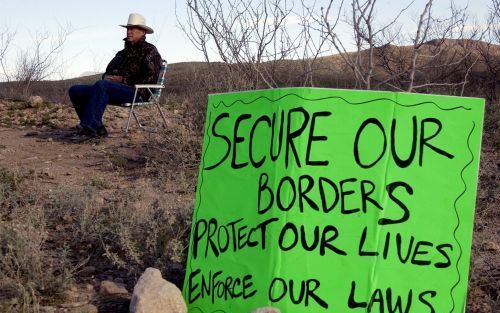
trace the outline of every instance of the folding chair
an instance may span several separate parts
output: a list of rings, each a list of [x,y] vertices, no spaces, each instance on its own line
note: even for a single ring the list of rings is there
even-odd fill
[[[148,131],[152,131],[153,129],[146,127],[140,123],[139,119],[134,109],[138,106],[150,105],[154,104],[157,108],[160,114],[165,126],[168,125],[166,119],[160,107],[159,100],[160,100],[161,92],[165,87],[164,85],[164,81],[167,65],[167,60],[162,60],[158,79],[157,84],[140,84],[134,85],[135,89],[134,97],[132,103],[124,103],[119,106],[126,107],[130,107],[129,114],[125,130],[125,134],[127,135],[130,124],[132,116],[133,116],[139,127],[141,129]],[[147,89],[150,95],[148,101],[141,102],[137,102],[138,98],[138,91],[142,89]]]

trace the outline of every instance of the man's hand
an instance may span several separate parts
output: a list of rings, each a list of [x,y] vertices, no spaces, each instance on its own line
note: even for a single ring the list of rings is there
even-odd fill
[[[123,80],[123,76],[113,75],[106,75],[105,74],[104,79],[107,80],[114,82],[121,83]]]

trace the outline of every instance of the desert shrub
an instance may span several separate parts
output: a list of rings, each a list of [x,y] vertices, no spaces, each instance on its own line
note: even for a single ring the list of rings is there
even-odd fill
[[[4,217],[9,214],[11,210],[15,207],[19,199],[19,191],[20,185],[23,179],[17,172],[6,169],[7,168],[0,167],[0,218]]]
[[[97,176],[93,176],[95,177],[91,177],[91,178],[88,185],[95,188],[99,190],[107,189],[110,188],[110,184],[109,183],[105,178]]]
[[[88,206],[96,190],[93,186],[86,186],[79,188],[62,186],[49,194],[44,206],[46,214],[50,223],[59,223],[61,219],[71,220],[73,216],[77,215]]]
[[[218,93],[240,91],[254,89],[254,84],[247,79],[236,67],[228,64],[212,63],[195,63],[191,64],[173,65],[167,73],[167,78],[166,91],[163,95],[162,102],[166,104],[170,109],[174,109],[179,112],[175,117],[178,123],[184,125],[189,129],[200,135],[204,129],[205,117],[207,105],[207,95],[214,93]]]
[[[151,266],[168,270],[171,264],[184,262],[189,233],[191,209],[187,208],[180,208],[176,211],[168,210],[155,197],[144,197],[142,189],[138,187],[125,189],[118,191],[105,200],[102,206],[88,206],[82,210],[77,218],[77,229],[75,233],[76,237],[85,242],[94,246],[96,255],[104,255],[113,265],[127,270],[134,275],[140,273],[147,267]]]
[[[0,294],[4,296],[0,298],[0,307],[1,311],[26,312],[32,312],[41,302],[54,301],[63,297],[63,293],[71,283],[71,266],[67,260],[65,251],[52,249],[47,246],[48,233],[45,216],[42,209],[38,207],[24,207],[11,212],[12,221],[0,221]]]
[[[0,224],[0,312],[30,312],[37,311],[37,305],[60,301],[71,283],[74,271],[80,265],[70,263],[70,249],[73,245],[72,238],[65,232],[71,225],[76,214],[84,209],[92,198],[93,187],[89,186],[78,188],[62,187],[50,192],[38,186],[36,182],[22,176],[16,172],[3,169],[0,173],[2,193],[5,205],[1,205]]]
[[[23,179],[22,178],[19,174],[13,171],[0,167],[0,189],[3,193],[5,196],[5,194],[15,192],[18,188]]]
[[[195,136],[200,136],[203,132],[205,124],[207,104],[208,94],[206,91],[201,90],[191,94],[182,101],[179,107],[179,111],[177,123],[184,125],[188,129],[192,131]]]
[[[177,191],[185,192],[194,191],[194,187],[196,183],[196,176],[201,156],[202,136],[193,129],[183,124],[171,122],[167,128],[163,129],[157,133],[150,134],[144,146],[144,156],[148,159],[149,169],[161,180],[174,183],[178,186]]]
[[[50,193],[44,201],[44,212],[46,216],[48,227],[55,230],[51,232],[51,238],[55,241],[52,248],[68,246],[73,255],[80,255],[79,264],[72,264],[76,268],[88,262],[101,266],[107,267],[112,266],[126,270],[133,275],[141,273],[145,268],[151,266],[163,269],[164,273],[170,271],[173,265],[178,268],[185,261],[189,232],[191,211],[188,206],[179,208],[174,211],[165,208],[165,201],[150,193],[145,194],[146,190],[143,186],[127,188],[112,193],[100,192],[99,188],[104,188],[102,180],[91,179],[87,185],[82,187],[63,187]],[[83,248],[84,254],[80,254]]]
[[[51,192],[41,201],[43,206],[45,217],[46,215],[46,226],[50,229],[51,249],[56,250],[60,250],[67,249],[73,258],[83,248],[79,246],[80,241],[77,237],[73,236],[73,231],[75,222],[87,208],[92,205],[92,200],[97,189],[93,186],[73,187],[63,186]],[[72,269],[76,270],[86,264],[89,259],[77,257],[78,261],[72,264]]]

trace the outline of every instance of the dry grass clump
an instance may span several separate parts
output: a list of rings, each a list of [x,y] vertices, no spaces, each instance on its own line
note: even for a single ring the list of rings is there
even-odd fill
[[[39,306],[62,300],[79,269],[89,262],[97,268],[125,268],[132,278],[151,266],[161,269],[175,284],[183,280],[183,267],[186,257],[192,210],[190,204],[172,206],[167,196],[153,194],[152,189],[142,185],[115,190],[98,179],[91,180],[87,186],[62,187],[50,192],[35,189],[36,182],[12,171],[0,168],[0,194],[2,201],[0,209],[0,312],[36,312]]]
[[[0,218],[7,213],[14,207],[18,200],[18,190],[23,179],[19,174],[13,171],[10,171],[0,166],[0,208],[4,208],[0,212]]]
[[[165,129],[150,135],[149,140],[146,144],[147,148],[146,156],[158,163],[162,163],[175,171],[194,169],[198,170],[198,166],[201,155],[201,150],[202,138],[192,130],[185,126],[180,124],[172,124]]]
[[[0,168],[0,195],[3,199],[0,208],[0,312],[35,312],[40,302],[53,301],[62,298],[63,293],[72,281],[71,266],[67,260],[65,251],[49,246],[49,233],[44,209],[32,201],[20,201],[24,199],[22,189],[20,185],[22,180],[17,173]]]
[[[145,157],[146,157],[150,174],[154,176],[160,181],[175,187],[176,191],[182,193],[192,193],[194,199],[194,193],[199,164],[201,158],[202,136],[200,132],[194,128],[173,119],[167,127],[156,133],[151,133],[145,143],[143,148]],[[178,119],[185,119],[181,115]]]
[[[47,216],[49,221],[56,224],[60,224],[62,220],[68,222],[72,222],[72,216],[80,214],[79,212],[87,208],[96,190],[93,186],[85,186],[80,188],[68,187],[63,186],[50,193],[44,203],[45,213]]]
[[[75,240],[80,240],[80,246],[91,246],[97,256],[104,255],[113,265],[127,270],[132,274],[139,274],[147,267],[153,266],[168,271],[170,265],[174,263],[182,263],[186,257],[185,253],[188,240],[191,210],[187,208],[180,208],[175,211],[169,210],[162,205],[159,199],[146,197],[140,187],[131,187],[116,192],[104,199],[102,205],[87,205],[83,209],[75,211]]]
[[[7,307],[11,310],[25,312],[32,311],[40,302],[48,300],[53,301],[63,298],[63,293],[71,283],[72,276],[69,265],[63,254],[48,250],[45,246],[48,236],[44,224],[39,221],[18,221],[12,223],[0,222],[0,274],[0,294],[9,299]]]

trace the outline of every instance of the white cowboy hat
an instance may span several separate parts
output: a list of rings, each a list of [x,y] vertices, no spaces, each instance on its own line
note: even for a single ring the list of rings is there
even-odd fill
[[[145,18],[140,14],[136,13],[131,13],[129,16],[128,20],[127,25],[121,25],[119,26],[126,27],[137,27],[142,29],[146,31],[147,34],[151,34],[154,32],[153,29],[147,26]]]

